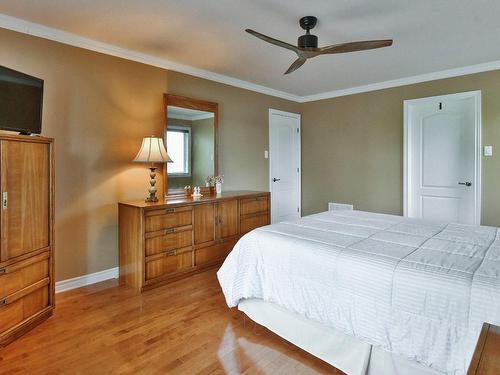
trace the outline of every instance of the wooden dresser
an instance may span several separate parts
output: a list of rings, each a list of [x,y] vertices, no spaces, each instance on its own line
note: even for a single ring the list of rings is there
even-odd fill
[[[0,183],[2,195],[2,206],[0,210],[0,229],[1,233],[0,252],[0,347],[4,346],[32,328],[50,316],[54,306],[54,234],[53,230],[54,210],[54,176],[53,139],[38,137],[0,135]]]
[[[270,223],[270,194],[266,192],[236,191],[223,193],[219,196],[204,196],[198,200],[186,197],[172,198],[155,203],[147,203],[142,201],[119,203],[119,218],[120,282],[141,291],[196,273],[207,268],[220,265],[240,237],[251,230]]]

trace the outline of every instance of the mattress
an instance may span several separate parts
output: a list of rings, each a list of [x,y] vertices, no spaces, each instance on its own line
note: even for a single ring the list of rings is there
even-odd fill
[[[330,211],[256,229],[241,238],[218,272],[218,277],[228,306],[235,307],[243,299],[256,298],[273,303],[299,315],[358,338],[374,346],[448,374],[465,374],[483,322],[500,324],[500,233],[498,228],[426,221],[358,211]]]

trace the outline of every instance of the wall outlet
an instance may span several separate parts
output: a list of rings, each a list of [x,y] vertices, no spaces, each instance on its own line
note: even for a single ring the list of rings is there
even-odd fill
[[[491,146],[485,146],[484,149],[484,156],[493,156],[493,147]]]

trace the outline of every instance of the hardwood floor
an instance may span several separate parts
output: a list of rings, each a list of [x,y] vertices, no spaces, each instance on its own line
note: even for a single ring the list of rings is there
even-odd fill
[[[228,374],[341,374],[341,372],[289,343],[262,327],[256,325],[237,310],[227,308],[213,269],[203,273],[138,295],[130,288],[117,286],[117,280],[108,281],[57,295],[54,316],[20,339],[0,351],[0,374]]]

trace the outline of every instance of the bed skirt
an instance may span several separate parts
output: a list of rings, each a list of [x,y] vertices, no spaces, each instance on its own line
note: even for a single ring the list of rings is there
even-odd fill
[[[265,327],[291,343],[349,375],[442,375],[443,373],[425,366],[419,363],[388,352],[380,348],[365,342],[355,337],[313,321],[295,313],[289,311],[275,304],[259,299],[246,299],[239,302],[238,309],[244,313],[255,322]]]

